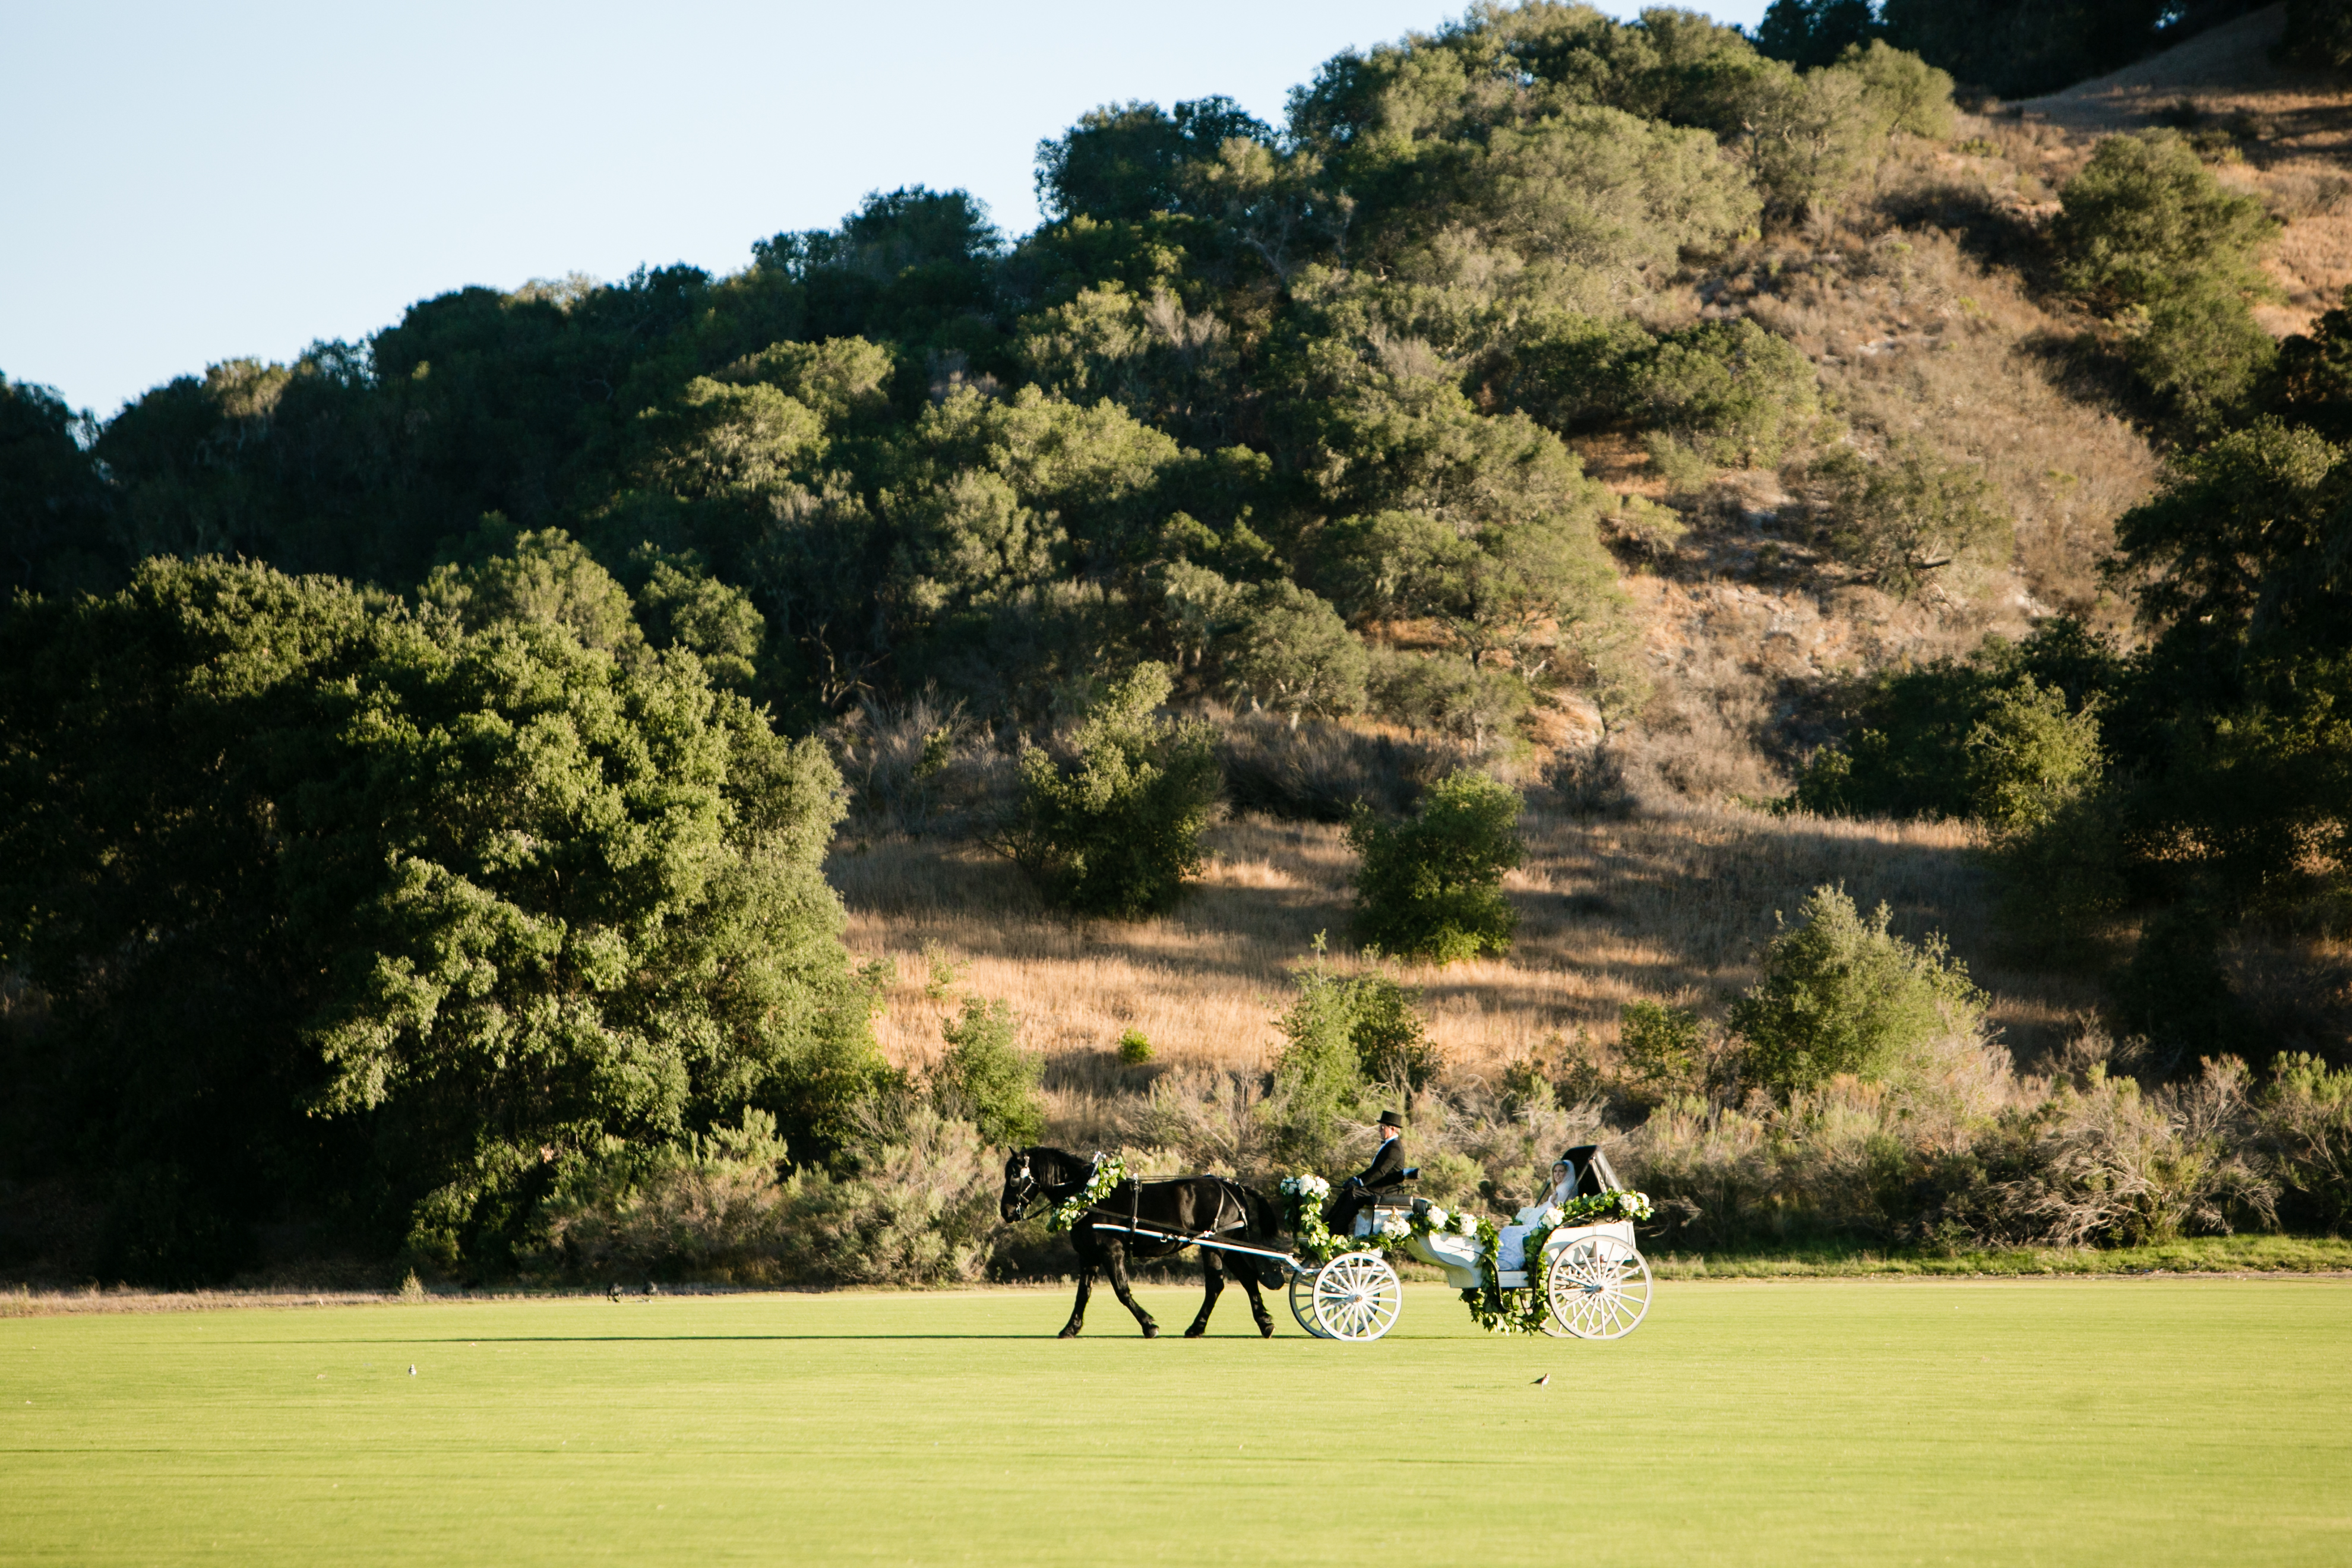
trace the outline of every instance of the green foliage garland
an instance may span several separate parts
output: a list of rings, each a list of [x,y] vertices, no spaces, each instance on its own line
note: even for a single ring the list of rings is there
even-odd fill
[[[1069,1230],[1090,1210],[1112,1191],[1128,1179],[1127,1170],[1119,1155],[1100,1156],[1094,1173],[1080,1194],[1058,1205],[1049,1215],[1045,1224],[1049,1232],[1058,1234]]]

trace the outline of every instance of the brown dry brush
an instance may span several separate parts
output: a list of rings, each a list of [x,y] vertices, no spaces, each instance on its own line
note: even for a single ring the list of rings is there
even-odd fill
[[[2108,1068],[2116,1048],[2090,1036],[2048,1078],[2015,1073],[2004,1050],[1970,1036],[1936,1041],[1883,1083],[1843,1078],[1781,1100],[1729,1081],[1710,1098],[1701,1079],[1646,1107],[1624,1080],[1602,1075],[1602,1094],[1564,1105],[1555,1085],[1522,1063],[1496,1079],[1457,1070],[1413,1098],[1410,1135],[1424,1195],[1444,1205],[1506,1214],[1542,1194],[1559,1150],[1596,1142],[1658,1208],[1652,1245],[1690,1253],[1820,1248],[1969,1250],[2132,1245],[2279,1226],[2284,1207],[2339,1230],[2352,1206],[2352,1076],[2300,1058],[2284,1058],[2263,1089],[2234,1058],[2207,1062],[2194,1079],[2150,1086]],[[909,1090],[868,1102],[843,1173],[779,1173],[782,1149],[757,1112],[741,1128],[649,1156],[619,1145],[568,1175],[549,1208],[548,1241],[531,1265],[541,1278],[593,1281],[690,1278],[754,1284],[937,1286],[1067,1272],[1068,1253],[1034,1225],[1001,1226],[994,1212],[1000,1152],[983,1147],[975,1129]],[[1109,1140],[1139,1174],[1213,1172],[1267,1188],[1286,1169],[1276,1154],[1286,1091],[1274,1074],[1189,1067],[1164,1073],[1123,1098]],[[1333,1126],[1327,1174],[1369,1149],[1374,1131],[1368,1112]]]
[[[2252,1091],[2245,1064],[2225,1058],[2186,1083],[2147,1087],[2092,1059],[2079,1078],[2017,1076],[1998,1049],[1966,1040],[1945,1042],[1932,1068],[1906,1082],[1865,1085],[1846,1078],[1780,1105],[1754,1093],[1736,1108],[1689,1100],[1662,1107],[1631,1137],[1627,1161],[1659,1206],[1666,1243],[1700,1251],[1834,1245],[1960,1251],[1996,1247],[2131,1245],[2278,1226],[2281,1191],[2297,1177],[2264,1150],[2284,1100]]]
[[[998,1167],[971,1122],[942,1115],[920,1095],[897,1092],[866,1101],[838,1173],[810,1168],[782,1173],[786,1152],[761,1112],[747,1112],[742,1129],[645,1154],[614,1142],[603,1155],[568,1175],[547,1207],[547,1239],[525,1268],[543,1278],[590,1281],[691,1279],[754,1285],[953,1285],[981,1279],[996,1243]]]

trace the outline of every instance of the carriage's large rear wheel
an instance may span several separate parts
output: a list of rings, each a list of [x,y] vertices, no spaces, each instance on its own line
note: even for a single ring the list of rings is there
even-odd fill
[[[1291,1310],[1301,1327],[1314,1338],[1330,1338],[1316,1321],[1313,1306],[1315,1282],[1321,1271],[1319,1268],[1292,1273],[1288,1287],[1288,1298]]]
[[[1579,1338],[1613,1340],[1632,1331],[1646,1315],[1652,1294],[1652,1276],[1637,1249],[1615,1237],[1602,1235],[1575,1241],[1557,1255],[1546,1274],[1546,1289],[1550,1316],[1568,1333]]]
[[[1401,1281],[1385,1258],[1374,1251],[1347,1254],[1325,1265],[1315,1276],[1311,1294],[1312,1313],[1327,1337],[1349,1342],[1369,1342],[1381,1337],[1395,1324],[1402,1307]]]

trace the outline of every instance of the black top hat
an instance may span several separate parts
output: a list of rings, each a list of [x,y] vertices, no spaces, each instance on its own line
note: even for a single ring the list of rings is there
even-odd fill
[[[1378,1122],[1381,1126],[1402,1129],[1404,1124],[1404,1119],[1399,1111],[1392,1110],[1382,1110]]]

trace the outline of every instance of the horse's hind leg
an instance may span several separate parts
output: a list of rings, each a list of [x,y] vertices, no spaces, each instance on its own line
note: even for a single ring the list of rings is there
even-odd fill
[[[1263,1337],[1272,1337],[1275,1331],[1275,1321],[1262,1297],[1258,1279],[1255,1271],[1247,1268],[1236,1268],[1235,1275],[1244,1289],[1250,1303],[1253,1319]]]
[[[1082,1329],[1085,1312],[1090,1294],[1094,1277],[1094,1266],[1082,1258],[1076,1296],[1070,1318],[1056,1337],[1065,1339],[1076,1336]]]
[[[1109,1278],[1118,1299],[1134,1315],[1147,1339],[1158,1337],[1159,1330],[1157,1323],[1133,1296],[1126,1268],[1125,1248],[1115,1244],[1108,1248]]]
[[[1204,1334],[1212,1314],[1225,1283],[1224,1273],[1221,1259],[1213,1249],[1202,1248],[1204,1282],[1204,1298],[1196,1319],[1185,1331],[1185,1338],[1197,1338]]]

